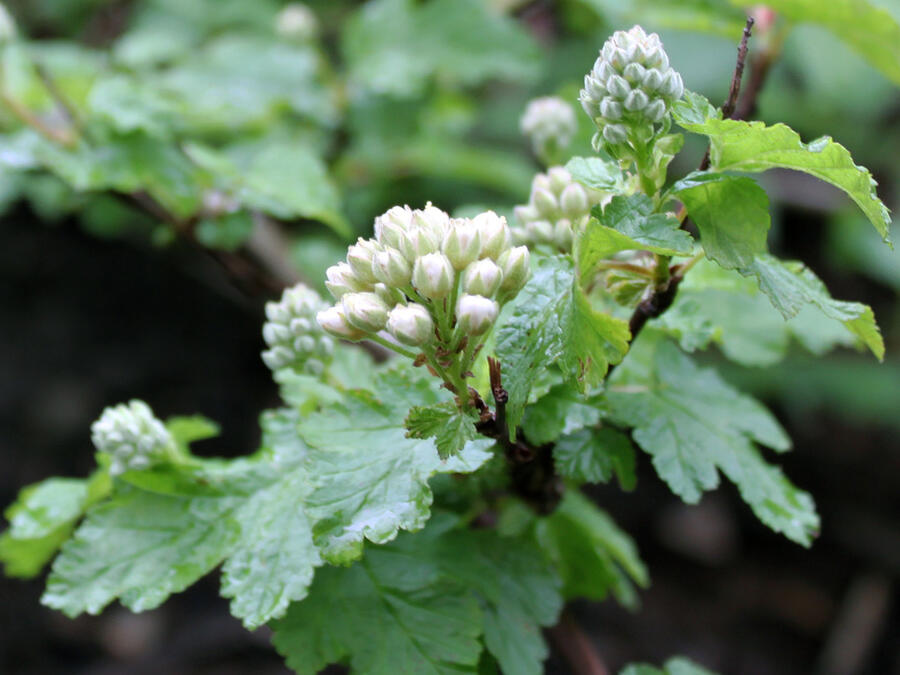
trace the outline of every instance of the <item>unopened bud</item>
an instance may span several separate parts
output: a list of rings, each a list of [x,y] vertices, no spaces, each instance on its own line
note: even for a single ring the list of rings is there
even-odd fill
[[[480,257],[481,243],[479,230],[474,224],[465,219],[454,219],[451,223],[450,230],[443,243],[442,250],[456,270],[461,270]]]
[[[450,218],[447,213],[428,202],[425,209],[413,211],[413,219],[415,224],[429,232],[438,242],[442,241],[450,226]]]
[[[469,294],[490,297],[494,295],[500,286],[503,274],[500,267],[490,259],[485,258],[477,261],[468,266],[465,271],[463,282],[464,291]]]
[[[347,257],[347,261],[352,269],[355,276],[362,284],[372,284],[377,281],[372,271],[372,267],[374,255],[381,249],[375,241],[359,238],[356,244],[349,247]]]
[[[506,250],[500,257],[498,263],[503,273],[502,281],[500,287],[501,292],[508,295],[517,293],[526,283],[530,275],[530,256],[528,248],[523,245]]]
[[[447,296],[451,292],[455,279],[455,272],[449,259],[441,253],[430,253],[416,259],[412,277],[413,284],[418,292],[425,297],[432,300],[440,299]]]
[[[375,254],[373,261],[373,274],[377,280],[390,287],[401,288],[409,284],[411,277],[411,266],[407,259],[397,249],[387,248]]]
[[[362,331],[375,333],[383,329],[386,323],[388,311],[388,306],[375,292],[362,292],[360,293],[352,293],[344,295],[341,300],[341,306],[350,325]]]
[[[139,400],[133,400],[128,403],[106,408],[91,428],[93,442],[98,451],[110,457],[110,474],[114,476],[128,471],[145,469],[163,459],[167,450],[174,442],[170,433],[162,422],[156,418],[147,404]]]
[[[478,295],[471,295],[465,294],[460,297],[456,309],[457,322],[464,333],[473,336],[478,336],[487,332],[491,327],[496,319],[499,312],[499,306],[497,302],[486,297]]]
[[[559,206],[554,196],[549,190],[537,189],[532,194],[531,201],[535,208],[542,217],[552,219],[558,214]]]
[[[326,331],[334,336],[348,340],[357,341],[365,337],[365,333],[355,328],[349,323],[342,307],[338,306],[332,306],[325,310],[318,312],[316,318],[319,325]]]
[[[340,299],[345,293],[361,291],[364,287],[358,280],[349,264],[345,262],[341,262],[326,269],[326,280],[325,285],[329,291],[336,300]]]
[[[4,3],[0,3],[0,45],[17,37],[17,29],[15,21],[7,9]]]
[[[291,367],[299,371],[305,370],[311,372],[307,365],[311,358],[323,363],[329,360],[333,349],[333,341],[315,321],[316,313],[327,306],[316,291],[301,283],[285,290],[278,302],[268,302],[265,309],[268,321],[263,325],[263,337],[269,349],[262,353],[262,357],[267,366],[274,371],[282,368]]]
[[[589,210],[588,196],[584,188],[580,184],[574,183],[570,183],[563,191],[560,197],[560,205],[563,212],[570,217],[579,217]]]
[[[276,17],[276,32],[284,38],[301,41],[308,41],[314,39],[318,31],[318,22],[314,13],[309,7],[301,3],[292,3],[285,6]]]
[[[481,258],[488,257],[496,259],[503,251],[511,245],[511,236],[505,218],[492,211],[486,211],[474,217],[471,222],[479,229],[481,245]]]
[[[399,304],[392,309],[388,316],[387,325],[388,332],[400,342],[409,346],[420,346],[434,339],[434,326],[433,321],[427,309],[421,305],[414,302],[407,305]]]

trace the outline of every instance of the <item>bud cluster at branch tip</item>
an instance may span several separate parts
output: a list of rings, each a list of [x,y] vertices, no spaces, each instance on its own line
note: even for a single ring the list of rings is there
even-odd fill
[[[617,31],[606,41],[590,73],[586,75],[579,99],[584,110],[597,126],[598,133],[593,142],[597,149],[604,147],[618,157],[622,156],[624,148],[648,144],[659,132],[660,126],[667,125],[672,104],[683,96],[684,89],[681,75],[669,66],[669,60],[658,35],[654,33],[648,34],[638,25],[627,31]]]
[[[277,14],[275,25],[277,34],[284,38],[301,42],[307,42],[316,38],[319,30],[319,24],[315,14],[308,6],[302,3],[296,2],[287,5]]]
[[[571,174],[564,167],[556,166],[549,169],[546,174],[537,174],[533,180],[528,204],[515,207],[514,212],[516,224],[511,230],[516,243],[532,246],[547,245],[561,252],[567,253],[571,251],[575,234],[583,229],[589,218],[592,205],[608,203],[613,194],[586,187],[575,181]]]
[[[534,153],[546,164],[550,164],[558,159],[557,154],[568,147],[577,129],[577,123],[574,110],[570,104],[557,97],[540,97],[529,102],[520,121],[520,128],[523,134],[531,140]]]
[[[374,220],[375,239],[360,239],[348,249],[346,260],[328,268],[326,285],[336,301],[334,305],[318,312],[318,324],[331,335],[350,340],[369,339],[404,354],[423,358],[456,394],[463,391],[465,378],[487,334],[495,322],[502,305],[511,300],[526,283],[530,271],[528,250],[524,246],[514,247],[506,219],[489,210],[472,218],[454,218],[429,203],[424,209],[396,206]]]
[[[329,305],[312,289],[300,283],[285,290],[280,301],[266,303],[266,322],[263,327],[263,336],[268,348],[262,355],[263,362],[273,371],[291,367],[296,372],[319,376],[331,360],[334,348],[334,339],[322,329],[315,316]]]
[[[106,408],[91,427],[92,441],[98,451],[110,457],[110,474],[114,476],[130,471],[145,469],[164,460],[174,446],[174,440],[162,422],[156,418],[148,405],[141,400],[133,400],[128,403]]]

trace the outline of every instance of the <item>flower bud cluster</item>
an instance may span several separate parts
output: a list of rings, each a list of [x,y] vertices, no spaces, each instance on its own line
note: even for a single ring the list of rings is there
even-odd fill
[[[484,336],[494,324],[502,304],[512,299],[524,285],[529,275],[529,254],[525,246],[513,247],[511,233],[505,219],[491,211],[470,218],[454,218],[429,203],[423,210],[397,206],[375,219],[375,239],[360,239],[348,249],[346,260],[328,268],[326,285],[337,302],[317,315],[320,326],[331,335],[350,340],[371,339],[406,353],[405,347],[417,348],[440,371],[450,368],[460,377],[466,372]]]
[[[572,106],[559,97],[540,97],[529,102],[520,121],[520,130],[531,140],[534,153],[543,160],[549,162],[553,160],[558,150],[564,149],[568,147],[577,129],[577,121]]]
[[[287,4],[276,16],[276,31],[281,37],[302,42],[313,40],[318,35],[319,25],[315,14],[307,5],[297,2]]]
[[[262,353],[262,359],[272,371],[290,367],[299,372],[305,372],[316,376],[320,375],[331,360],[334,348],[334,339],[321,328],[316,319],[316,314],[329,306],[314,290],[301,283],[284,291],[280,301],[266,303],[266,322],[263,327],[263,337],[269,348]]]
[[[562,252],[571,251],[575,233],[582,230],[586,224],[592,207],[596,204],[605,204],[612,198],[613,194],[585,187],[576,181],[563,166],[550,167],[546,174],[537,174],[533,180],[528,204],[515,207],[516,226],[512,230],[516,243],[532,246],[542,244],[548,245]]]
[[[98,420],[91,426],[92,441],[98,451],[111,457],[110,474],[115,476],[128,471],[145,469],[163,460],[174,444],[173,438],[162,422],[156,418],[147,404],[139,400],[133,400],[128,403],[106,408]]]
[[[681,77],[669,64],[669,60],[658,35],[654,33],[648,35],[637,25],[628,31],[617,31],[605,43],[590,73],[586,75],[579,99],[585,111],[598,127],[599,133],[594,145],[625,146],[635,141],[646,142],[656,134],[657,127],[668,115],[674,102],[682,97],[684,89]]]

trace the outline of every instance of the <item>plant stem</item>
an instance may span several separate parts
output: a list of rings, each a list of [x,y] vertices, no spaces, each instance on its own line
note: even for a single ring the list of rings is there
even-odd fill
[[[375,334],[366,337],[367,340],[370,340],[386,348],[399,354],[414,360],[418,357],[418,354],[412,352],[392,343],[385,339]]]

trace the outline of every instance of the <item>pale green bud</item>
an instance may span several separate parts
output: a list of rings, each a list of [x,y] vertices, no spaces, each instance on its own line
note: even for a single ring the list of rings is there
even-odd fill
[[[574,234],[571,221],[567,219],[561,219],[556,222],[553,231],[553,239],[557,247],[561,250],[571,250],[574,238]]]
[[[558,214],[559,206],[555,196],[549,190],[537,189],[532,194],[531,199],[532,203],[537,211],[542,217],[552,219]]]
[[[410,256],[410,262],[413,262],[416,258],[439,251],[442,239],[425,227],[416,227],[408,233]]]
[[[406,297],[402,291],[393,287],[389,287],[383,283],[378,283],[373,286],[373,291],[390,307],[396,304],[405,302]]]
[[[574,182],[565,187],[560,196],[560,205],[562,210],[566,215],[574,217],[579,217],[590,210],[587,193],[584,187]]]
[[[315,320],[316,314],[328,306],[314,290],[302,284],[298,284],[293,287],[285,290],[279,302],[270,302],[266,304],[266,315],[268,320],[263,327],[263,337],[269,349],[262,353],[262,359],[272,371],[287,367],[309,372],[308,363],[311,358],[319,362],[329,361],[333,348],[333,339],[324,333]]]
[[[386,248],[395,248],[408,258],[414,257],[414,250],[409,239],[409,233],[413,228],[413,211],[407,206],[394,206],[385,213],[375,219],[374,228],[376,238],[381,245]]]
[[[502,279],[502,272],[500,267],[490,259],[486,258],[472,263],[466,268],[463,279],[463,288],[466,293],[473,295],[479,295],[492,298],[500,286]]]
[[[520,129],[531,141],[535,154],[548,161],[558,150],[568,147],[577,129],[577,123],[573,108],[563,100],[557,97],[541,97],[529,102],[520,121]]]
[[[317,322],[325,331],[336,337],[353,341],[357,341],[365,337],[365,332],[354,327],[350,324],[344,311],[341,306],[333,306],[322,311],[318,312],[316,316]]]
[[[376,333],[385,327],[389,308],[379,295],[373,292],[348,293],[341,298],[341,306],[349,324],[362,331]]]
[[[456,312],[457,322],[464,333],[473,336],[481,336],[489,330],[499,314],[499,306],[497,302],[486,297],[478,295],[471,295],[465,294],[460,297],[457,304]]]
[[[492,211],[486,211],[474,217],[471,222],[479,229],[481,245],[481,258],[488,257],[496,259],[499,255],[511,245],[511,235],[505,218]]]
[[[472,222],[466,219],[453,219],[451,223],[450,231],[445,238],[442,245],[442,250],[456,270],[461,270],[479,257],[481,249],[480,231]]]
[[[400,342],[409,346],[420,346],[429,342],[435,338],[433,321],[427,309],[421,305],[414,302],[407,305],[399,304],[392,309],[388,316],[387,325],[388,332]]]
[[[501,293],[514,296],[526,283],[530,275],[530,255],[527,246],[519,246],[507,250],[500,256],[498,263],[503,273],[500,288]]]
[[[401,252],[393,248],[388,248],[375,254],[373,261],[373,267],[372,271],[375,278],[389,287],[400,288],[407,286],[410,282],[412,269],[409,262]]]
[[[415,224],[419,227],[430,233],[431,237],[439,244],[444,238],[450,228],[450,218],[447,213],[428,202],[424,209],[413,211],[413,219]]]
[[[356,244],[349,247],[347,255],[347,261],[353,271],[355,277],[362,284],[369,285],[374,284],[377,280],[373,274],[372,269],[374,256],[380,249],[379,244],[372,240],[366,240],[359,238]]]
[[[345,293],[360,291],[364,289],[366,285],[360,283],[349,264],[345,262],[341,262],[326,269],[326,280],[325,285],[329,291],[336,300],[341,298]]]
[[[443,253],[429,253],[416,260],[413,271],[412,280],[414,286],[421,295],[431,300],[436,300],[446,297],[452,290],[455,280],[455,272],[450,261]]]
[[[110,457],[110,474],[114,476],[130,471],[145,469],[163,460],[167,452],[174,444],[173,438],[162,422],[156,418],[147,404],[139,400],[133,400],[128,403],[106,408],[98,420],[91,425],[92,441],[98,451]]]

